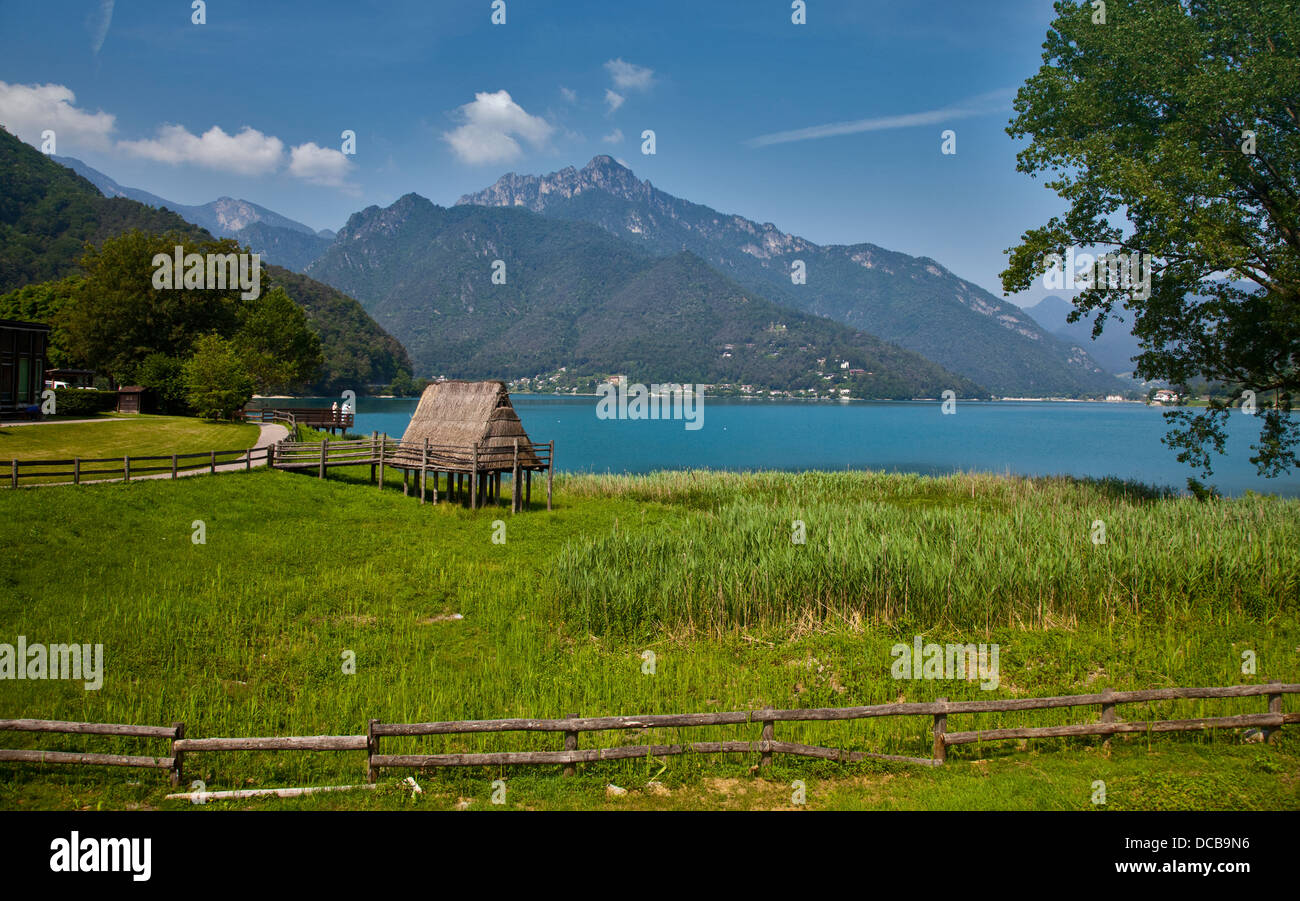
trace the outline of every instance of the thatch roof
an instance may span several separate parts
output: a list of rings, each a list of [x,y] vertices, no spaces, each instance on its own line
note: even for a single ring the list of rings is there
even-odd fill
[[[479,469],[508,470],[513,466],[515,440],[519,442],[519,463],[521,467],[537,467],[542,463],[531,450],[531,443],[511,403],[504,383],[500,381],[457,381],[432,383],[424,391],[401,442],[405,452],[419,454],[426,438],[430,446],[430,460],[441,468],[470,469],[470,449],[477,443]]]

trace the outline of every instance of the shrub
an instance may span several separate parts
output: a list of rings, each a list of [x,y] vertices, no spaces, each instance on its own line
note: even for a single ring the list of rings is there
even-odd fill
[[[109,391],[69,388],[55,389],[56,400],[55,413],[61,416],[90,416],[98,413],[115,409],[117,397],[116,391]]]

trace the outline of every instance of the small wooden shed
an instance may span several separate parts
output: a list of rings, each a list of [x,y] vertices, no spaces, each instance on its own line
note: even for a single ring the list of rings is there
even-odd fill
[[[454,496],[468,487],[472,507],[499,498],[502,472],[513,473],[513,509],[529,502],[532,472],[547,472],[547,501],[550,509],[553,444],[539,445],[531,441],[514,409],[504,382],[496,380],[478,381],[451,380],[431,384],[425,389],[402,438],[394,465],[404,470],[404,488],[408,470],[417,470],[423,479],[432,471],[434,479],[434,498],[437,502],[439,473],[447,473],[447,491]],[[522,475],[523,498],[520,493]]]
[[[116,413],[123,413],[136,414],[144,412],[144,396],[148,388],[141,386],[120,386],[117,390],[117,396]]]

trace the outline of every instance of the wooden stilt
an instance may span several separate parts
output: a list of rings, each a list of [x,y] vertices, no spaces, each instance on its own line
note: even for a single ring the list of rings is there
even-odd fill
[[[549,443],[549,452],[547,470],[547,511],[552,510],[552,491],[554,464],[554,440]]]
[[[529,509],[531,502],[531,478],[532,470],[530,469],[525,472],[525,492],[524,505],[525,509]]]
[[[426,501],[428,462],[429,439],[425,437],[422,451],[420,483],[419,481],[420,501],[423,505]]]
[[[511,513],[515,514],[519,512],[520,491],[519,478],[519,453],[518,438],[514,438],[512,469],[511,492]]]
[[[473,444],[472,455],[472,472],[470,480],[471,509],[477,509],[478,501],[479,478],[478,467],[478,443]]]

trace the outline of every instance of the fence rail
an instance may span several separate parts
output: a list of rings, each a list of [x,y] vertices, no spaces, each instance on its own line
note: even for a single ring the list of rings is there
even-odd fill
[[[169,756],[157,757],[33,750],[0,750],[0,761],[169,769],[173,785],[182,781],[185,754],[200,752],[269,751],[366,751],[368,783],[376,782],[379,769],[525,765],[561,765],[565,775],[574,775],[576,764],[695,753],[759,753],[761,766],[769,766],[775,753],[845,762],[884,760],[936,767],[945,764],[948,746],[989,741],[1261,727],[1267,741],[1285,725],[1300,723],[1300,712],[1285,713],[1283,695],[1300,693],[1300,684],[1274,682],[1253,685],[1154,689],[1082,695],[979,701],[897,703],[843,708],[773,709],[691,714],[479,720],[389,724],[370,719],[366,734],[271,737],[186,738],[184,722],[165,727],[22,719],[0,720],[0,731],[83,734],[170,740]],[[863,719],[882,716],[931,716],[932,756],[918,757],[814,746],[775,739],[776,722],[839,721]],[[495,733],[503,732],[546,732],[563,734],[563,750],[418,754],[380,754],[382,738]],[[758,740],[704,741],[579,749],[580,733],[747,724],[762,726]],[[1114,713],[1118,705],[1170,700],[1262,697],[1269,699],[1266,713],[1170,720],[1122,721]],[[953,715],[1099,706],[1101,721],[1071,725],[1007,728],[947,732],[947,718]]]
[[[167,455],[128,455],[110,458],[81,458],[38,460],[9,460],[7,477],[4,481],[11,488],[20,488],[23,480],[38,481],[42,484],[79,484],[83,482],[126,481],[145,475],[170,473],[171,479],[185,473],[201,471],[217,472],[219,467],[232,467],[242,463],[245,468],[268,463],[272,451],[268,448],[219,450]],[[104,468],[105,463],[113,466]]]

